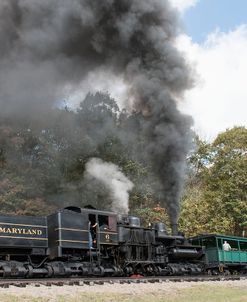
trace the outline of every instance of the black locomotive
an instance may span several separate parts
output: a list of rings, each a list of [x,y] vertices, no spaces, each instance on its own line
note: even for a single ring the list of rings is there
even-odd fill
[[[200,274],[203,270],[205,252],[201,246],[192,245],[181,235],[175,233],[171,235],[167,234],[164,223],[155,223],[147,228],[140,226],[140,218],[87,208],[68,207],[46,217],[6,216],[0,216],[0,277],[5,278],[14,278],[19,277],[23,278],[81,276],[130,276],[135,274],[146,275],[169,275]]]

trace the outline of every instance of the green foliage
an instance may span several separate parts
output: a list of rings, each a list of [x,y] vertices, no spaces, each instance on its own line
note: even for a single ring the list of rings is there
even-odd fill
[[[194,140],[194,144],[195,150],[189,155],[188,162],[189,176],[190,176],[189,180],[194,181],[200,180],[200,179],[206,171],[207,167],[211,160],[212,153],[211,152],[211,148],[210,144],[200,139],[198,135],[195,135]]]
[[[243,127],[235,127],[219,135],[213,143],[212,146],[213,156],[212,161],[212,165],[209,171],[207,179],[208,190],[207,195],[207,199],[215,200],[217,203],[217,200],[224,204],[224,209],[227,216],[233,217],[234,221],[233,229],[235,233],[240,233],[242,229],[247,223],[247,130]]]
[[[148,207],[134,210],[134,214],[141,218],[143,225],[147,227],[148,226],[152,223],[157,222],[163,222],[168,227],[167,229],[169,233],[171,231],[168,213],[167,212],[164,208],[161,208],[158,204],[156,207],[152,208]]]
[[[209,233],[232,233],[233,218],[226,215],[223,203],[220,201],[215,199],[209,202],[205,197],[205,193],[204,189],[197,185],[193,185],[192,187],[188,188],[182,200],[181,213],[179,221],[180,230],[188,236],[193,236],[198,234]]]
[[[247,129],[243,127],[235,127],[222,133],[210,144],[204,142],[197,139],[197,143],[198,147],[196,153],[191,155],[189,160],[192,167],[190,176],[182,203],[182,211],[180,221],[181,227],[187,234],[192,235],[207,232],[228,233],[237,235],[241,235],[243,230],[245,230],[247,225]],[[194,220],[194,224],[190,223]]]
[[[51,212],[54,208],[52,205],[48,204],[41,198],[36,197],[32,198],[28,197],[27,189],[25,183],[21,177],[16,177],[10,174],[8,175],[2,175],[0,182],[0,188],[1,196],[0,194],[1,213],[4,214],[29,215],[35,215],[38,213],[47,214]]]

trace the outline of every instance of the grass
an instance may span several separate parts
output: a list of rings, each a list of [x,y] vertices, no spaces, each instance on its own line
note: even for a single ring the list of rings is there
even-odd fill
[[[81,301],[86,302],[114,302],[118,301],[125,302],[247,302],[247,289],[233,288],[222,287],[218,288],[214,287],[207,287],[196,287],[177,291],[174,293],[170,293],[166,295],[157,293],[141,295],[131,296],[133,295],[110,295],[102,297],[103,296],[93,296],[81,295],[80,300],[70,300],[72,302],[77,302]]]
[[[139,295],[123,294],[115,294],[83,293],[79,294],[77,297],[65,296],[60,295],[56,297],[48,298],[49,297],[37,298],[25,296],[26,295],[21,296],[6,294],[0,294],[0,301],[3,302],[74,302],[119,302],[117,301],[126,302],[247,302],[247,289],[243,288],[221,286],[217,287],[209,286],[196,286],[181,290],[177,290],[174,292],[165,294],[155,293],[147,293]]]
[[[18,296],[19,295],[5,294],[1,294],[0,297],[0,301],[3,302],[49,302],[49,299],[47,298],[39,298],[29,297],[24,295]],[[63,301],[62,299],[61,301]],[[68,299],[67,301],[69,301]]]

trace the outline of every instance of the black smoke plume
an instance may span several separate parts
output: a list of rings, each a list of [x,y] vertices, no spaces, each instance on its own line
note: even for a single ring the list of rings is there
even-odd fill
[[[173,223],[177,221],[179,210],[179,201],[183,180],[185,160],[189,144],[190,126],[191,120],[179,112],[176,105],[176,100],[192,83],[189,70],[183,58],[173,45],[179,30],[177,14],[166,0],[32,0],[1,0],[0,5],[0,116],[37,116],[58,105],[62,99],[92,73],[102,72],[109,73],[124,80],[128,97],[127,107],[129,111],[142,114],[143,119],[140,123],[141,133],[146,139],[143,155],[150,163],[153,173],[157,178],[157,194],[169,211]]]

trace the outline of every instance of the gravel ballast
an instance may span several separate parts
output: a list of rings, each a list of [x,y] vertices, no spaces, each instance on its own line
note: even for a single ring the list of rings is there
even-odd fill
[[[122,284],[113,283],[113,284],[106,283],[102,285],[96,285],[91,284],[79,286],[71,286],[67,285],[61,286],[57,286],[53,285],[48,287],[43,285],[38,286],[32,285],[28,285],[24,288],[13,286],[8,287],[10,288],[0,288],[0,296],[6,294],[20,297],[21,295],[35,298],[40,297],[51,298],[50,302],[51,301],[55,301],[56,297],[63,296],[69,296],[72,298],[77,296],[81,294],[91,294],[89,293],[98,294],[111,294],[109,293],[116,294],[141,295],[146,294],[156,294],[154,293],[165,294],[172,293],[180,290],[192,287],[207,286],[219,287],[222,286],[232,287],[247,288],[247,280],[240,280],[236,281],[216,281],[194,282],[166,282],[154,283]]]

